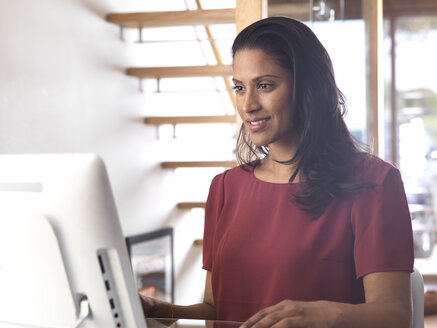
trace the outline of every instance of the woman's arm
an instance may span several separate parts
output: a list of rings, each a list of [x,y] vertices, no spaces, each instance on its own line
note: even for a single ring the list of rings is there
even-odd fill
[[[163,318],[172,318],[195,319],[200,319],[211,320],[215,319],[216,315],[213,298],[211,280],[211,272],[207,272],[205,284],[205,289],[203,303],[185,306],[176,305],[163,301],[141,295],[140,296],[143,311],[146,317]]]
[[[308,327],[325,328],[330,327],[379,328],[411,328],[412,318],[410,272],[381,272],[364,275],[363,281],[365,292],[365,303],[356,305],[326,301],[308,302],[300,302],[287,300],[265,309],[252,316],[243,326],[250,327]]]

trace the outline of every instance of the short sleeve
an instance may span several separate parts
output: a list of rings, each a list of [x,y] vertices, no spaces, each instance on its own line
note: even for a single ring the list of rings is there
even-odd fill
[[[352,226],[354,230],[354,252],[356,275],[358,279],[369,273],[388,271],[413,271],[414,257],[413,239],[410,214],[403,185],[399,171],[391,166],[378,171],[373,175],[377,177],[376,187],[361,192],[355,195],[352,211]]]
[[[221,211],[223,207],[224,197],[224,187],[223,185],[225,172],[216,176],[212,181],[210,188],[209,193],[206,204],[205,211],[205,222],[204,226],[203,247],[203,269],[208,271],[212,271],[213,256],[214,250],[214,239],[216,227]]]

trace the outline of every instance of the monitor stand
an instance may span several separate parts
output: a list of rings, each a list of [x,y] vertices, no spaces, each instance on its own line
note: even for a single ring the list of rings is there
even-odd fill
[[[83,295],[73,295],[70,286],[56,235],[47,217],[40,214],[15,214],[6,212],[1,214],[0,230],[0,328],[8,324],[47,327],[76,327],[81,314],[80,298],[84,299]],[[82,312],[86,310],[82,301]]]

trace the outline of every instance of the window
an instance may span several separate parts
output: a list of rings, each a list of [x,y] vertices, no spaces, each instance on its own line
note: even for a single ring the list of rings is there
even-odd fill
[[[437,241],[437,85],[435,78],[437,74],[437,16],[413,16],[392,18],[386,23],[386,53],[387,61],[392,69],[386,84],[391,85],[388,102],[394,115],[387,115],[387,127],[392,127],[389,137],[396,136],[394,142],[390,139],[386,139],[386,145],[390,145],[390,158],[385,158],[398,164],[403,178],[412,217],[415,242],[416,265],[422,273],[435,273],[437,269],[430,264],[437,262],[437,252],[434,248]]]

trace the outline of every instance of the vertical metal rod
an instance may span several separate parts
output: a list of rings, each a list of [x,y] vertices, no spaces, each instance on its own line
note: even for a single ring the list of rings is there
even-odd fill
[[[124,27],[120,25],[120,40],[124,42],[125,41],[124,36]]]
[[[139,32],[139,39],[138,43],[143,43],[143,28],[140,24],[138,28]]]
[[[143,83],[143,79],[141,78],[139,78],[139,90],[142,94],[144,92]]]

